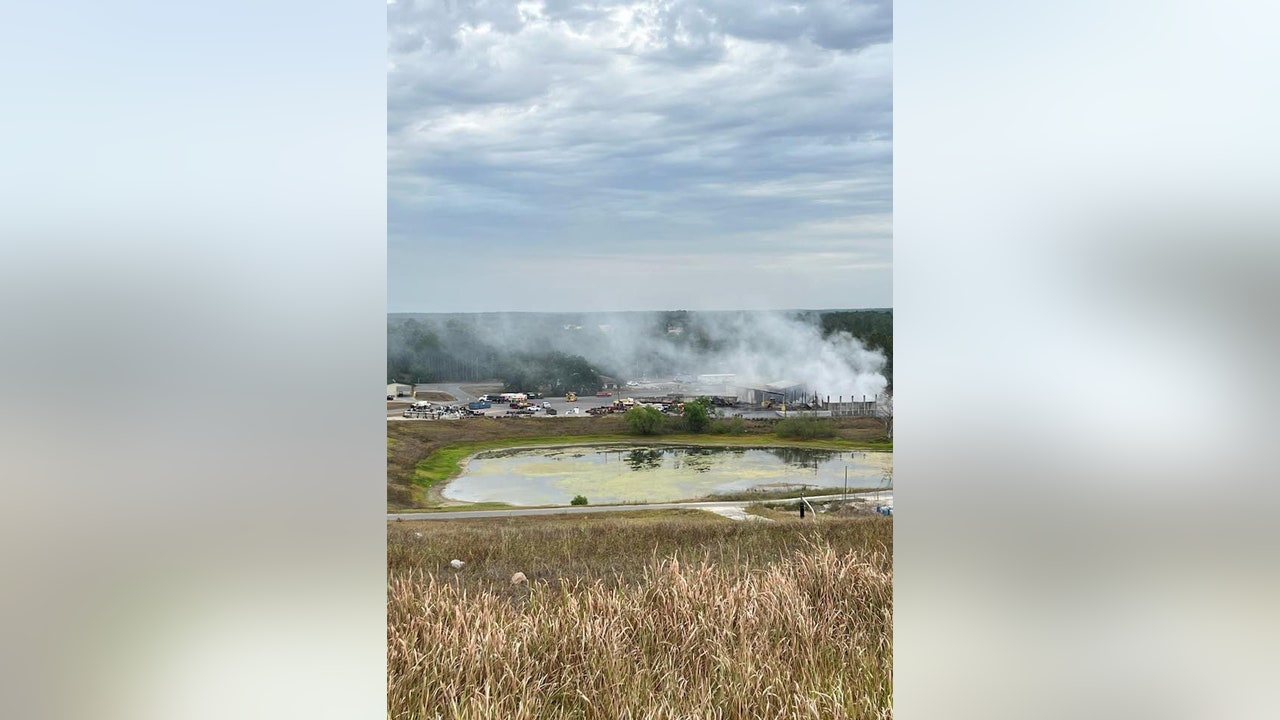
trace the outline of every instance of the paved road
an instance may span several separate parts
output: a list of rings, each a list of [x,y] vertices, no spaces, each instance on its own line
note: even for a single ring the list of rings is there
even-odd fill
[[[487,510],[423,513],[388,513],[387,520],[439,520],[510,517],[515,516],[554,515],[670,509],[702,509],[722,514],[726,512],[733,514],[731,509],[740,509],[759,501],[727,501],[581,506],[573,506],[542,508],[521,508],[505,510]],[[850,493],[850,498],[873,506],[876,502],[876,493]],[[880,493],[880,504],[892,505],[892,492],[885,491]],[[839,499],[841,494],[808,497],[809,501]],[[776,499],[762,501],[773,503],[796,502],[800,497]]]
[[[617,397],[597,397],[592,395],[581,397],[573,403],[568,402],[562,397],[552,397],[531,401],[539,405],[545,400],[555,409],[560,417],[587,417],[587,409],[611,404]],[[420,393],[430,391],[445,392],[459,399],[457,403],[433,401],[439,404],[462,404],[475,400],[476,396],[466,393],[459,384],[423,384],[416,387]],[[503,416],[509,410],[508,406],[495,403],[491,409],[484,411],[487,416],[494,417]],[[393,409],[389,407],[387,411],[388,417],[400,417],[403,412],[402,406]],[[519,420],[536,420],[545,416],[541,412],[532,416],[521,418]],[[570,415],[569,411],[575,408],[579,410],[579,415]],[[399,402],[412,402],[412,398],[399,398]]]
[[[557,411],[558,416],[585,417],[587,409],[611,404],[617,399],[623,397],[639,397],[662,396],[670,392],[689,392],[689,386],[651,383],[644,387],[613,390],[610,397],[597,397],[593,395],[582,395],[576,402],[570,403],[561,396],[543,398]],[[456,403],[443,402],[439,404],[465,404],[479,397],[463,391],[463,385],[486,385],[482,382],[472,383],[446,383],[420,384],[415,387],[420,392],[444,392],[457,398]],[[747,419],[775,419],[781,416],[776,410],[754,410],[730,408],[723,408],[719,410],[725,418],[740,414]],[[492,417],[503,416],[509,408],[504,405],[496,404],[484,413]],[[403,412],[403,406],[387,410],[388,417],[400,417]],[[397,398],[397,403],[412,402],[412,398]],[[568,413],[576,408],[580,414],[575,416]],[[540,413],[530,417],[534,419],[545,416]],[[540,405],[544,400],[535,400],[535,404]]]

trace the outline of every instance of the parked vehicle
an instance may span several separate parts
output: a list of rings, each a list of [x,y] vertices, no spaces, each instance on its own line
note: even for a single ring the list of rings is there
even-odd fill
[[[596,397],[612,397],[612,393],[608,391],[602,390],[596,393]]]
[[[545,410],[546,415],[553,416],[557,415],[557,411],[553,408],[549,407],[546,407]]]
[[[467,407],[472,410],[477,410],[488,409],[492,407],[492,404],[486,400],[479,400],[468,403]]]
[[[565,398],[566,402],[573,402],[577,401],[577,394],[571,391],[566,393]]]

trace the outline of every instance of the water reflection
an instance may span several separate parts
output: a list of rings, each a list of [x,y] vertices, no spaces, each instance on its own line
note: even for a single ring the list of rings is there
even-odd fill
[[[663,451],[652,449],[636,449],[627,454],[627,462],[633,471],[650,470],[656,469],[662,466]]]
[[[520,505],[565,504],[575,495],[582,494],[593,504],[621,502],[658,502],[696,498],[714,494],[755,489],[776,491],[802,486],[840,490],[848,473],[849,488],[880,486],[884,475],[893,471],[891,453],[857,453],[799,448],[772,448],[684,446],[579,446],[535,449],[515,449],[483,453],[470,460],[465,472],[442,489],[445,497],[469,502],[496,501]]]
[[[800,448],[784,448],[770,448],[766,450],[788,465],[801,469],[817,471],[820,465],[830,461],[841,453],[834,451]]]

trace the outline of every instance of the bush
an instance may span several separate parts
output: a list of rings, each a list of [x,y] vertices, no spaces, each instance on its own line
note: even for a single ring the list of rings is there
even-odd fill
[[[709,397],[700,397],[695,400],[685,403],[683,416],[687,430],[693,433],[700,433],[705,431],[710,427],[713,416],[712,406]]]
[[[575,506],[588,505],[588,500],[585,496],[581,495],[577,495],[572,499],[570,504]]]
[[[657,434],[662,428],[664,417],[660,411],[650,406],[637,405],[626,412],[624,416],[634,434],[649,435]]]
[[[716,434],[740,435],[745,433],[746,427],[743,418],[739,417],[735,417],[728,420],[714,422],[712,426],[710,432]]]
[[[782,438],[798,438],[802,439],[831,438],[836,436],[834,424],[828,420],[822,420],[811,417],[797,417],[780,420],[775,427],[775,435]]]

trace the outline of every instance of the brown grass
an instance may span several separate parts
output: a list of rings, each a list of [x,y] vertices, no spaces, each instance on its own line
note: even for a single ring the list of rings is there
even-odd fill
[[[388,543],[388,716],[392,718],[586,718],[878,718],[891,716],[892,521],[884,518],[826,519],[811,522],[739,523],[683,511],[659,516],[537,518],[390,524]],[[446,565],[454,556],[468,562],[460,572]],[[528,584],[510,584],[514,572],[524,572]]]

